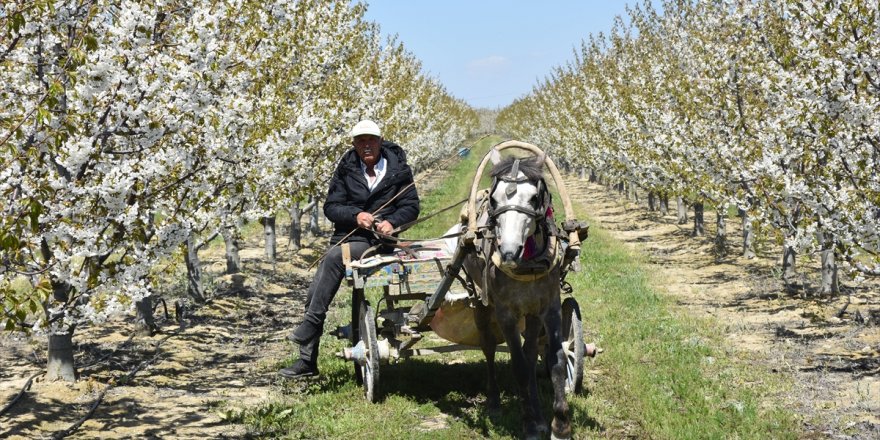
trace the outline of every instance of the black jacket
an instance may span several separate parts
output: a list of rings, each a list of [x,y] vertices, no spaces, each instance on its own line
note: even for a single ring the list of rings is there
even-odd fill
[[[420,211],[419,200],[415,185],[410,185],[414,180],[412,172],[406,161],[406,155],[403,149],[395,143],[382,141],[381,154],[387,161],[385,175],[372,192],[368,188],[368,184],[361,168],[361,162],[354,148],[346,152],[338,164],[330,183],[324,207],[325,216],[334,223],[334,231],[330,244],[335,244],[353,230],[347,241],[363,241],[375,244],[379,242],[372,232],[357,228],[356,215],[363,211],[372,213],[396,196],[394,200],[374,216],[380,219],[389,221],[395,228],[416,220]],[[397,196],[408,184],[410,186]]]

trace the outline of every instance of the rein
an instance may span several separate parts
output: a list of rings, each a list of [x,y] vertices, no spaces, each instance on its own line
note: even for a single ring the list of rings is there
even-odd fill
[[[420,218],[414,221],[397,227],[393,229],[392,233],[396,233],[409,228],[415,225],[423,222],[433,217],[449,210],[466,202],[469,199],[465,198],[457,202],[431,214],[425,217]],[[376,232],[377,235],[384,237],[391,237],[391,239],[398,241],[401,239],[387,235],[381,234]],[[457,236],[462,234],[455,234],[449,236]],[[447,238],[447,236],[439,237],[440,238]],[[429,239],[423,239],[422,241],[431,240]]]

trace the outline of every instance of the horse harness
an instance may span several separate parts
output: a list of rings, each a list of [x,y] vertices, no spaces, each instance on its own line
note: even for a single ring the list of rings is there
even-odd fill
[[[485,264],[490,261],[499,270],[509,277],[519,281],[536,281],[546,276],[554,269],[561,266],[563,258],[560,242],[567,239],[559,230],[552,219],[552,198],[543,179],[535,180],[518,176],[519,160],[516,160],[508,174],[494,177],[490,190],[484,190],[480,193],[478,206],[479,218],[485,218],[486,223],[478,239],[474,243],[476,254]],[[499,215],[509,211],[516,211],[527,215],[536,221],[536,229],[534,235],[528,238],[534,243],[534,252],[514,267],[503,266],[496,244],[495,226]],[[531,208],[510,204],[495,206],[491,196],[500,185],[507,185],[504,189],[508,197],[512,197],[516,192],[518,183],[533,181],[538,190],[537,207]],[[484,286],[486,285],[488,270],[483,270]],[[487,295],[481,294],[481,299],[484,304],[488,303]]]

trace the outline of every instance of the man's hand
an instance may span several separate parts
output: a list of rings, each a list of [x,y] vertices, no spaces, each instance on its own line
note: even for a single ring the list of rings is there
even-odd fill
[[[359,213],[356,218],[357,224],[360,227],[367,230],[371,229],[373,225],[374,219],[373,215],[365,211]]]
[[[382,234],[386,235],[390,235],[393,231],[394,228],[392,224],[386,220],[382,221],[376,225],[376,231]]]

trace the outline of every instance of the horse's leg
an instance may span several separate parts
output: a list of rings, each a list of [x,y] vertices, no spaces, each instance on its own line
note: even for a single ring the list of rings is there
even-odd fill
[[[531,411],[536,415],[535,420],[539,431],[546,432],[548,428],[540,408],[537,385],[536,372],[538,353],[538,340],[542,324],[541,319],[533,315],[527,315],[525,319],[525,330],[523,336],[523,347],[528,385],[527,404],[532,407]]]
[[[518,385],[518,392],[523,413],[523,423],[525,439],[539,438],[538,415],[535,411],[536,406],[531,404],[529,397],[530,382],[526,356],[523,349],[519,331],[517,327],[518,318],[496,303],[496,316],[508,346],[515,379]],[[532,379],[534,379],[534,369],[532,369]]]
[[[487,392],[487,406],[490,417],[495,417],[500,416],[500,394],[496,379],[495,366],[496,341],[491,326],[491,321],[492,309],[477,301],[474,313],[475,323],[479,331],[481,348],[487,362],[488,383]]]
[[[562,347],[560,303],[557,299],[546,314],[544,319],[546,332],[548,336],[547,360],[550,364],[551,377],[554,393],[554,401],[553,408],[554,416],[551,426],[551,435],[553,439],[571,439],[571,429],[569,415],[569,409],[564,389],[567,376],[567,359]]]

